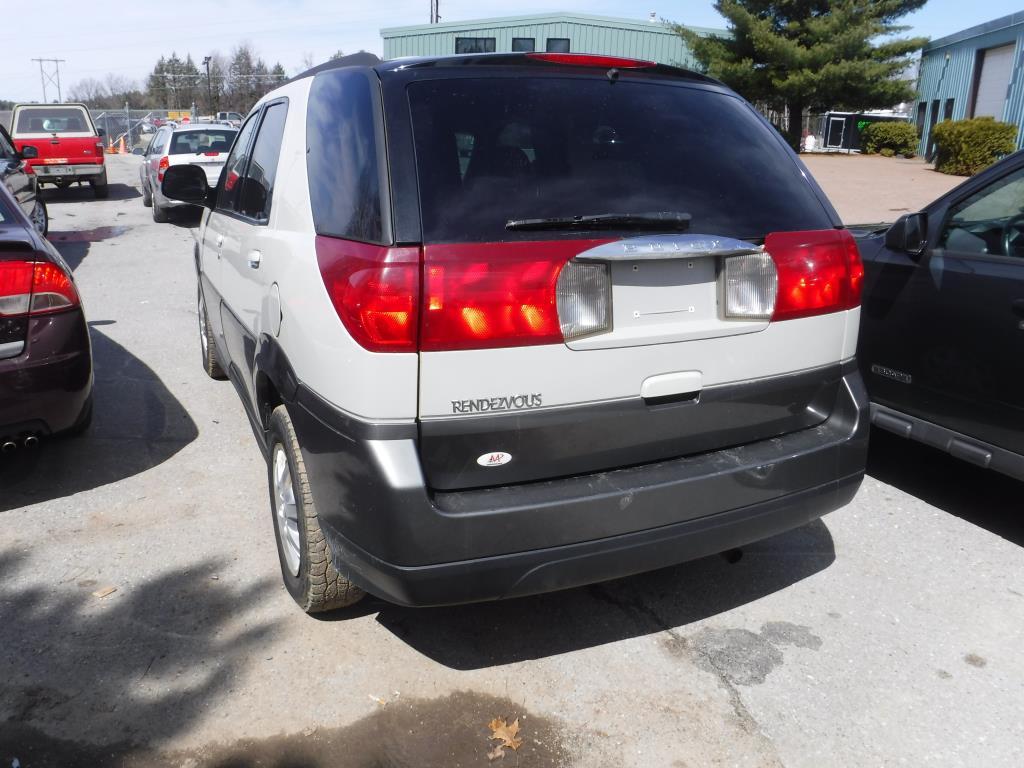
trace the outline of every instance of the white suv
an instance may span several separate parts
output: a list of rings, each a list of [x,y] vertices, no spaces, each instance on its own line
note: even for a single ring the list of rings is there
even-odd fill
[[[849,502],[862,480],[866,455],[865,395],[855,363],[862,267],[854,242],[797,157],[747,103],[715,81],[686,71],[639,61],[584,55],[536,53],[381,61],[365,53],[320,66],[265,96],[245,119],[218,187],[196,168],[172,166],[164,174],[163,195],[206,205],[196,249],[202,362],[210,376],[232,378],[265,455],[283,580],[307,612],[349,605],[366,591],[400,604],[431,605],[531,594],[631,574],[718,552],[799,526]]]

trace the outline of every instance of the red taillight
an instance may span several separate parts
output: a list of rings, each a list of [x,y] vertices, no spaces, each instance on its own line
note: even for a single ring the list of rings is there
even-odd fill
[[[209,157],[218,157],[220,153],[221,152],[215,151],[207,151],[209,152],[204,152],[203,155]]]
[[[657,66],[656,62],[620,57],[590,54],[574,53],[556,53],[542,52],[525,54],[530,58],[554,63],[578,66],[626,69],[636,69],[649,68]]]
[[[79,305],[80,298],[69,276],[58,265],[48,262],[6,261],[0,263],[0,317],[44,314],[62,310]]]
[[[326,237],[316,237],[316,248],[318,264],[328,293],[338,315],[353,338],[366,349],[377,352],[415,352],[417,348],[420,284],[420,248],[388,248]]]
[[[562,248],[550,249],[536,243],[504,244],[500,256],[477,244],[428,246],[425,250],[424,281],[424,312],[421,348],[425,351],[517,346],[537,344],[562,343],[563,337],[558,315],[556,287],[560,272],[572,254],[565,254]]]
[[[158,181],[163,181],[164,172],[169,166],[169,157],[165,155],[160,160],[158,166]]]
[[[559,343],[601,330],[601,322],[610,322],[608,290],[595,275],[572,273],[574,279],[560,286],[559,277],[567,263],[578,253],[608,241],[590,240],[432,245],[420,248],[387,248],[327,237],[316,237],[316,249],[319,268],[335,310],[352,337],[364,348],[377,352],[400,352],[462,350]]]
[[[787,320],[854,308],[859,306],[863,269],[856,244],[851,234],[845,230],[820,230],[814,231],[771,233],[765,239],[765,249],[772,259],[778,272],[778,287],[772,321]]]

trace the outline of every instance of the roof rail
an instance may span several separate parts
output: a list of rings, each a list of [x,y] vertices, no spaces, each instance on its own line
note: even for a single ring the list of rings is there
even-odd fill
[[[374,54],[363,51],[357,53],[329,60],[311,68],[299,74],[287,81],[292,82],[315,75],[323,71],[340,68],[357,66],[372,67],[380,64],[382,60]]]

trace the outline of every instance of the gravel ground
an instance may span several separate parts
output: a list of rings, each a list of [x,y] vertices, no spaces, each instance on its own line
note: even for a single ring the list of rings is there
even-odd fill
[[[300,614],[280,583],[261,458],[231,384],[207,380],[199,366],[190,218],[154,225],[136,187],[136,157],[111,157],[111,199],[95,202],[87,190],[48,193],[54,241],[74,266],[92,326],[97,372],[96,420],[88,437],[52,442],[0,464],[0,765],[83,767],[486,766],[490,719],[519,717],[524,746],[495,764],[530,766],[1019,766],[1024,764],[1024,655],[1024,546],[1020,485],[886,435],[875,435],[868,478],[852,504],[816,523],[745,549],[740,559],[715,557],[612,583],[528,599],[447,609],[409,610],[368,599],[353,613],[317,620]],[[897,160],[822,157],[808,159],[845,218],[875,221],[923,205],[952,180]]]

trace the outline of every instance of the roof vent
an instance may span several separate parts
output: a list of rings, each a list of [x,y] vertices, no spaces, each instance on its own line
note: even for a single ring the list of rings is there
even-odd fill
[[[651,11],[649,15],[649,23],[656,23],[657,21],[657,14],[655,11]]]

